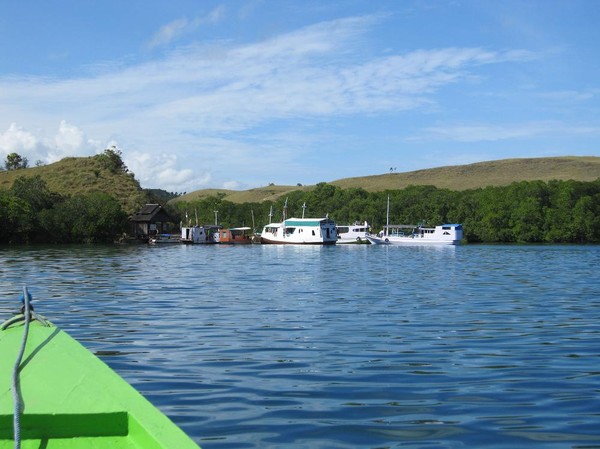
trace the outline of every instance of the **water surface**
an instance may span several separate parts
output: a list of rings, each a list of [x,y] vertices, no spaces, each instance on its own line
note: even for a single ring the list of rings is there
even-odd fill
[[[435,448],[483,447],[600,448],[600,246],[464,246],[444,248],[406,248],[379,246],[178,245],[165,247],[62,246],[0,249],[0,319],[8,318],[18,307],[17,300],[23,285],[28,285],[39,311],[91,349],[173,419],[203,448],[390,448],[394,447]]]

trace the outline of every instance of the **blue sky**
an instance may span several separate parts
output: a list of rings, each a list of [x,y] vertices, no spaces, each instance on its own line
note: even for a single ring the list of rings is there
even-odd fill
[[[507,158],[600,154],[600,0],[487,1],[369,0],[327,1],[220,1],[24,0],[0,3],[0,159],[15,151],[31,162],[50,163],[69,156],[89,156],[115,145],[143,187],[182,192],[205,188],[245,189],[273,184],[291,185],[333,181],[341,178],[397,172]]]

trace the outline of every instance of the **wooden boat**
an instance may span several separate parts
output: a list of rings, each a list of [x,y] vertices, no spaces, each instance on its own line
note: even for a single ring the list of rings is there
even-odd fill
[[[197,445],[183,431],[103,362],[66,333],[34,313],[34,318],[28,325],[24,324],[24,315],[18,316],[2,325],[0,334],[0,449],[17,447],[15,437],[23,448],[73,449],[91,448],[198,449]],[[15,407],[12,393],[13,375],[11,371],[13,364],[18,367],[17,394],[20,400]],[[16,361],[20,352],[24,334],[28,335],[20,363]],[[15,419],[15,411],[19,421],[18,426]]]
[[[221,229],[219,232],[220,236],[219,239],[220,243],[235,244],[252,244],[252,238],[250,234],[252,229],[249,227],[238,227],[236,228],[231,228]]]
[[[181,243],[181,239],[180,239],[179,235],[171,234],[158,234],[154,236],[149,238],[149,243],[152,244],[160,245],[165,244],[176,244]]]

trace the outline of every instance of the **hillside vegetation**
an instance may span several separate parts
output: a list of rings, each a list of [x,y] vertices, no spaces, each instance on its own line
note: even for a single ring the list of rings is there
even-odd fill
[[[354,188],[361,188],[369,192],[403,189],[411,185],[418,186],[428,185],[458,191],[494,186],[505,186],[522,181],[543,181],[560,180],[593,181],[600,178],[600,157],[584,157],[566,156],[561,157],[509,159],[454,166],[450,166],[400,173],[396,172],[387,174],[341,179],[327,182],[343,189]],[[210,189],[198,190],[176,198],[172,202],[189,202],[209,197],[216,197],[234,203],[259,203],[265,201],[273,201],[294,191],[309,191],[316,186],[269,186],[243,191],[237,191],[221,189]]]
[[[128,213],[133,213],[149,200],[147,193],[142,189],[133,175],[125,170],[116,170],[105,163],[100,155],[91,157],[69,157],[48,165],[15,170],[0,171],[0,189],[9,189],[18,177],[32,177],[39,176],[46,184],[50,191],[61,195],[70,196],[98,192],[106,193],[118,200],[123,208]]]

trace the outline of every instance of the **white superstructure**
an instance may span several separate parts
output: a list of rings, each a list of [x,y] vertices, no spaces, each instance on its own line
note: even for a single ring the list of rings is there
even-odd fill
[[[463,235],[462,224],[444,224],[431,228],[420,226],[392,225],[386,225],[383,230],[376,236],[370,235],[366,238],[373,244],[410,245],[455,245],[461,242]]]
[[[351,225],[340,225],[336,226],[337,233],[338,237],[337,244],[359,243],[369,243],[367,236],[370,232],[370,227],[366,221],[364,223],[356,222]]]
[[[337,240],[337,235],[335,222],[328,218],[291,218],[278,223],[270,223],[263,228],[260,239],[261,243],[268,244],[335,244]]]

